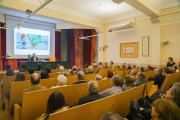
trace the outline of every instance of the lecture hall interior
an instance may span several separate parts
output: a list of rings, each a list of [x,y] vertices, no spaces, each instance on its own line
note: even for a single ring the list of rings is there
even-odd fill
[[[0,120],[180,120],[180,19],[180,0],[0,0]]]

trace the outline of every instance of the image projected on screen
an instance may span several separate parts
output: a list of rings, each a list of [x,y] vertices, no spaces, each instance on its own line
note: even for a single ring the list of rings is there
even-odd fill
[[[30,54],[35,53],[38,55],[49,55],[50,53],[50,31],[41,30],[26,28],[22,28],[22,27],[19,29],[15,28],[14,31],[14,54],[17,55],[26,55]]]

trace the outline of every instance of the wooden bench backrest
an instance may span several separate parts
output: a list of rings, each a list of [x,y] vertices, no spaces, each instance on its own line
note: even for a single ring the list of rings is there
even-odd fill
[[[75,120],[100,120],[101,117],[107,112],[116,112],[123,116],[127,115],[127,113],[128,113],[131,100],[142,98],[143,95],[140,93],[143,93],[145,84],[140,86],[136,87],[120,93],[95,101],[79,106],[75,107],[65,111],[62,111],[54,113],[49,116],[49,120],[72,120],[70,119]],[[150,88],[152,87],[153,83],[152,81],[151,83],[147,83],[147,87]],[[84,110],[83,114],[82,112]],[[82,113],[82,116],[81,115]]]
[[[22,96],[23,90],[31,86],[30,80],[26,80],[28,81],[16,82],[12,82],[11,85],[10,100],[10,106],[11,106],[19,101],[21,96]],[[48,78],[50,79],[45,79],[40,81],[40,85],[45,86],[48,88],[49,88],[56,85],[57,84],[57,80],[54,78]]]
[[[58,74],[59,73],[53,72],[55,73],[47,73],[49,74],[49,78],[57,78]]]
[[[145,77],[145,81],[146,81],[150,78],[155,76],[155,71],[154,70],[150,71],[144,72]]]
[[[21,115],[23,120],[30,120],[34,119],[38,117],[46,111],[47,101],[50,94],[54,91],[58,91],[62,92],[65,97],[66,103],[67,104],[71,106],[72,106],[78,103],[79,99],[87,95],[88,94],[87,83],[83,83],[81,84],[73,85],[60,87],[56,88],[46,89],[48,90],[37,91],[25,93],[23,93],[22,104],[22,111]],[[98,85],[100,86],[107,85],[105,84],[101,84],[104,82],[102,82]],[[110,87],[108,86],[104,87],[100,87],[105,89],[102,90],[104,90]],[[37,98],[34,100],[32,100],[32,98]],[[105,82],[107,81],[105,80],[101,80]],[[33,112],[33,116],[32,114],[29,114]]]
[[[5,94],[10,92],[10,86],[11,82],[14,82],[16,77],[17,76],[4,76],[3,78],[2,87],[3,95],[5,95]]]
[[[96,79],[96,75],[98,74],[86,74],[85,76],[85,80],[88,81],[95,80]]]
[[[105,77],[107,73],[108,69],[106,68],[102,68],[100,69],[99,70],[99,75],[102,75],[100,76]]]
[[[116,75],[117,75],[123,79],[124,79],[125,75],[125,71],[123,70],[116,70]]]
[[[176,72],[178,73],[169,74],[166,76],[164,81],[161,87],[162,90],[167,90],[176,82],[180,82],[180,72]]]
[[[30,76],[32,75],[25,75],[25,80],[30,80]]]
[[[67,85],[71,85],[78,80],[77,76],[75,75],[71,76],[67,76]]]

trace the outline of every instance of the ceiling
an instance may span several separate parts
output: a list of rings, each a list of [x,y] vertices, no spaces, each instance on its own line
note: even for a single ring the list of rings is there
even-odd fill
[[[111,1],[113,0],[53,0],[53,1],[49,3],[46,7],[57,10],[62,12],[67,13],[78,16],[86,18],[91,19],[102,22],[109,22],[114,21],[118,19],[122,19],[142,15],[144,14],[133,7],[124,2],[117,4],[113,2]],[[159,8],[163,9],[178,5],[180,5],[180,0],[152,0]],[[24,17],[27,15],[23,13],[18,11],[6,10],[2,10],[4,9],[0,8],[0,13],[2,13],[10,15],[15,15],[18,17]],[[41,19],[45,21],[46,22],[55,23],[59,22],[57,20],[53,20],[49,18],[45,18],[34,16],[30,18],[32,19],[39,20]],[[40,6],[45,0],[21,0],[19,1],[35,4]],[[26,9],[30,9],[31,11],[31,7]]]
[[[124,2],[117,4],[113,2],[111,1],[113,0],[54,0],[49,4],[48,3],[47,7],[58,10],[59,11],[75,15],[90,19],[91,19],[103,22],[109,22],[115,20],[120,19],[142,15],[143,13],[141,12],[129,5]],[[180,4],[180,0],[151,0],[156,4],[162,9],[163,9],[177,5],[179,5]],[[29,2],[35,4],[39,4],[39,5],[45,1],[46,0],[20,0],[22,1]]]

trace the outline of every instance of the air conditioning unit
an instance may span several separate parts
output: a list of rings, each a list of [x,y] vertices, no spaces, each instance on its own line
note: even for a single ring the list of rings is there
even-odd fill
[[[129,23],[116,26],[109,27],[109,32],[123,30],[133,28],[134,24],[133,22],[129,22]]]

